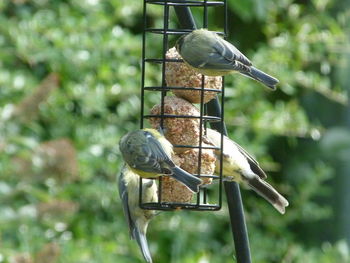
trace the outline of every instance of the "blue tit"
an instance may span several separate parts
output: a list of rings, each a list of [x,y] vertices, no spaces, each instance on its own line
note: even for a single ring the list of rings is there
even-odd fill
[[[150,253],[146,236],[148,225],[151,219],[158,214],[155,210],[147,210],[139,208],[139,190],[140,182],[139,184],[140,177],[131,170],[125,165],[124,165],[118,177],[119,189],[119,195],[122,202],[124,214],[129,227],[130,237],[134,240],[136,240],[140,248],[145,259],[148,263],[152,263],[152,259]],[[150,179],[142,179],[142,202],[147,203],[156,202],[158,201],[157,186],[154,180]]]
[[[276,85],[279,81],[275,78],[267,74],[252,66],[252,64],[249,59],[245,56],[233,45],[220,37],[214,32],[209,31],[205,29],[198,29],[179,38],[176,43],[176,49],[186,63],[195,70],[203,75],[212,76],[222,76],[229,73],[238,72],[259,82],[274,90],[276,89]]]
[[[265,180],[267,177],[265,173],[261,168],[256,160],[238,144],[224,135],[223,144],[223,167],[222,172],[224,180],[233,181],[246,185],[273,205],[281,214],[285,214],[285,208],[289,205],[288,201],[269,184]],[[208,140],[208,143],[214,145],[212,146],[220,147],[221,139],[221,134],[215,130],[207,129],[206,139]],[[219,174],[220,170],[220,150],[216,150],[215,154],[217,158],[215,171]]]
[[[161,134],[156,129],[143,129],[130,132],[123,136],[119,143],[120,150],[124,160],[131,170],[140,176],[146,178],[156,178],[163,175],[167,175],[172,177],[187,186],[192,192],[199,192],[199,187],[202,183],[202,180],[185,171],[179,167],[172,161],[173,147],[171,143]]]

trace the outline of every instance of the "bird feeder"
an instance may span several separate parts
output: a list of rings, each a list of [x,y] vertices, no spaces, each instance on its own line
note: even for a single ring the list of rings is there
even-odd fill
[[[214,174],[215,163],[214,150],[223,148],[223,136],[227,134],[224,122],[224,77],[209,77],[196,73],[186,65],[173,47],[174,41],[182,35],[190,32],[196,28],[196,24],[190,8],[196,9],[196,13],[201,15],[200,27],[212,30],[208,22],[208,12],[215,8],[223,13],[223,20],[222,31],[216,33],[226,36],[227,29],[227,5],[226,0],[217,1],[199,0],[144,0],[143,11],[142,64],[141,95],[141,128],[149,127],[160,129],[164,135],[174,146],[174,162],[185,170],[202,179],[204,183],[198,193],[192,193],[186,187],[166,176],[158,177],[158,202],[146,203],[142,200],[142,177],[140,181],[139,194],[140,207],[144,209],[159,210],[171,210],[186,209],[198,211],[211,211],[220,210],[222,206],[222,194],[223,184],[227,196],[232,230],[235,242],[236,256],[238,262],[251,262],[247,234],[239,188],[235,182],[222,182],[222,155],[220,159],[220,174]],[[221,144],[219,148],[205,143],[206,128],[209,126],[221,132]],[[162,27],[155,27],[147,14],[154,9],[161,10],[163,17]],[[181,28],[177,28],[170,22],[175,20],[172,16],[176,16]],[[160,48],[161,52],[158,54],[154,51]]]

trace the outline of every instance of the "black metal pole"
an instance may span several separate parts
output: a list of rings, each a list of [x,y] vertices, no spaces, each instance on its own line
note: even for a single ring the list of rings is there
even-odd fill
[[[185,6],[174,6],[175,12],[180,23],[183,28],[188,29],[196,29],[196,24],[192,15],[190,8]]]
[[[233,236],[235,247],[237,262],[240,263],[251,263],[251,259],[247,229],[243,210],[243,206],[239,187],[237,183],[233,182],[224,182],[224,186],[226,194],[229,212],[230,216],[231,228]],[[196,25],[190,9],[189,7],[183,6],[174,6],[176,14],[180,23],[183,28],[190,29],[196,29]],[[207,104],[208,110],[208,114],[214,116],[221,116],[221,108],[217,97]],[[221,132],[225,135],[227,135],[227,132],[225,124],[222,125],[218,123],[212,122],[211,127]]]
[[[240,193],[240,189],[237,183],[233,182],[224,182],[225,191],[230,215],[231,224],[231,228],[233,235],[236,253],[237,263],[251,263],[251,259],[249,243],[248,235],[243,210],[243,206],[241,197]]]
[[[237,260],[238,263],[251,263],[251,259],[249,242],[247,229],[244,216],[243,205],[241,197],[239,185],[235,182],[229,182],[225,181],[224,185],[229,212],[230,216],[231,226],[235,247]],[[221,110],[219,102],[217,98],[208,102],[208,114],[214,116],[221,116]],[[227,135],[227,131],[224,123],[222,128],[219,123],[211,122],[211,127]]]

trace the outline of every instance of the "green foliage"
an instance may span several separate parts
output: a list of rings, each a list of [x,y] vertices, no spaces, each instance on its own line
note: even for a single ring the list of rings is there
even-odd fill
[[[49,262],[104,262],[144,262],[136,243],[130,240],[117,191],[116,176],[121,164],[117,143],[124,133],[139,126],[141,65],[142,1],[111,0],[61,1],[35,0],[2,0],[0,7],[0,262],[31,262],[40,257],[54,258],[43,249],[46,243],[58,244],[59,250],[58,256]],[[344,164],[349,157],[350,137],[342,119],[334,120],[348,106],[347,93],[349,62],[348,52],[349,13],[341,1],[275,1],[243,0],[229,1],[230,29],[229,40],[238,46],[261,69],[279,78],[281,82],[276,92],[272,93],[250,79],[235,75],[226,77],[225,119],[231,136],[256,156],[269,175],[269,181],[287,197],[291,204],[285,216],[280,216],[271,206],[249,191],[242,190],[254,262],[350,262],[349,247],[340,225],[331,229],[324,227],[338,218],[342,208],[334,205],[337,191],[333,183],[338,180],[339,164]],[[225,205],[221,211],[213,213],[178,212],[160,214],[150,225],[148,238],[154,261],[176,263],[233,262],[233,249],[227,209]],[[162,26],[162,8],[152,6],[147,17],[149,26],[158,27]],[[160,38],[155,37],[147,43],[149,57],[159,57],[161,53]],[[151,85],[160,81],[159,66],[149,67],[146,82]],[[219,29],[223,21],[220,11],[210,11],[211,28]],[[146,105],[153,105],[160,97],[156,95],[147,97]],[[197,21],[201,21],[201,10],[194,10]],[[169,25],[176,27],[177,21],[174,17]],[[22,256],[28,261],[18,261]]]

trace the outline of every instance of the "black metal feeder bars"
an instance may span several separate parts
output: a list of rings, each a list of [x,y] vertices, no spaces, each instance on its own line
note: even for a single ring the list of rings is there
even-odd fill
[[[163,192],[164,178],[160,177],[158,185],[158,202],[152,203],[144,203],[142,199],[142,187],[140,187],[140,205],[143,209],[164,210],[187,209],[201,211],[211,211],[220,210],[222,205],[222,171],[216,175],[209,175],[204,173],[202,155],[207,150],[213,150],[218,148],[206,144],[202,139],[208,125],[221,132],[221,150],[223,145],[223,135],[227,135],[223,117],[224,107],[224,78],[222,78],[221,89],[214,89],[206,87],[206,77],[201,74],[199,87],[186,87],[179,85],[169,85],[166,77],[167,67],[172,63],[184,63],[180,58],[170,58],[166,56],[169,49],[169,38],[178,37],[197,28],[194,17],[192,15],[190,8],[199,8],[203,15],[201,26],[210,30],[208,23],[208,14],[209,8],[222,8],[224,21],[223,32],[218,32],[226,37],[227,29],[227,5],[226,0],[219,1],[197,0],[144,0],[143,15],[144,28],[143,32],[142,53],[141,108],[141,128],[144,128],[146,121],[157,120],[158,126],[167,132],[167,120],[194,120],[198,125],[199,131],[198,142],[191,144],[173,144],[175,149],[194,149],[198,154],[196,172],[192,173],[202,179],[208,179],[219,182],[211,185],[209,191],[207,185],[203,185],[198,193],[188,201],[184,202],[164,200]],[[239,186],[234,182],[224,182],[224,187],[226,194],[235,246],[237,262],[242,263],[251,263],[248,238]],[[172,91],[188,91],[199,92],[200,96],[198,103],[198,114],[171,113],[167,112],[169,99],[167,95]],[[163,17],[163,27],[155,27],[147,22],[148,9],[153,6],[162,7]],[[157,35],[161,37],[162,55],[149,55],[147,43],[148,36]],[[147,67],[160,67],[161,78],[158,83],[147,85]],[[157,96],[160,95],[158,108],[156,112],[147,112],[146,104],[147,96]],[[173,7],[181,28],[171,28],[169,24]],[[207,102],[204,95],[208,92],[213,92],[215,98]],[[222,158],[220,158],[220,169],[222,169]],[[219,189],[213,191],[215,187]]]

